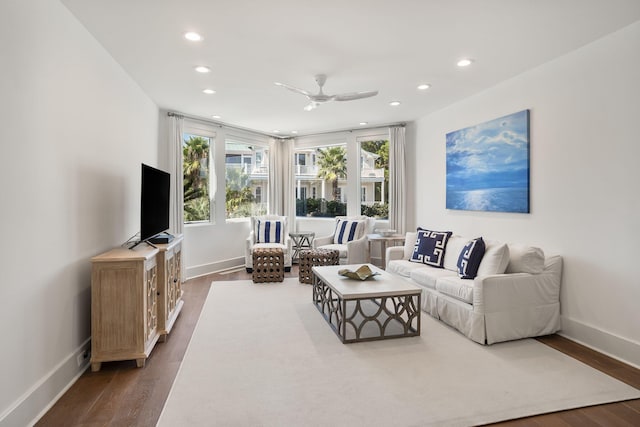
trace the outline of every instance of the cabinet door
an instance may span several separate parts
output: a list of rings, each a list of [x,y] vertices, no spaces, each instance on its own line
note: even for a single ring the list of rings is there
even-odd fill
[[[167,275],[169,295],[167,303],[167,307],[168,319],[172,316],[182,297],[181,276],[181,249],[179,244],[171,252],[171,257],[167,259]]]
[[[153,346],[158,335],[158,276],[157,274],[158,268],[154,259],[146,263],[144,276],[145,290],[145,311],[146,315],[145,326],[145,351],[149,346]]]

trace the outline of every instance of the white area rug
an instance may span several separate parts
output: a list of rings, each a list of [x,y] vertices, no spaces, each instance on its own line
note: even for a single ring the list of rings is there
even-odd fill
[[[422,336],[343,345],[312,302],[312,287],[287,278],[283,284],[254,284],[249,281],[214,282],[181,367],[159,420],[159,426],[446,426],[475,425],[555,411],[640,397],[640,391],[614,379],[532,339],[484,346],[475,343],[423,313]]]

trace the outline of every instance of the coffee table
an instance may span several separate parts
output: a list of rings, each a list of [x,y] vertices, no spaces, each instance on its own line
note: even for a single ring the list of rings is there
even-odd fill
[[[370,264],[367,264],[372,271],[380,274],[364,281],[350,279],[339,275],[338,271],[344,268],[354,271],[363,264],[352,265],[318,266],[312,267],[313,279],[313,302],[317,308],[343,343],[347,343],[405,337],[419,336],[421,328],[420,316],[421,298],[421,288],[405,279],[386,272]]]

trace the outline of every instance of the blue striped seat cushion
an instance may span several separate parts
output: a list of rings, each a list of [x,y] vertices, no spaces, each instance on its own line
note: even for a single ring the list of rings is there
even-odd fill
[[[363,232],[364,226],[364,221],[352,220],[345,220],[341,219],[337,221],[336,229],[334,235],[334,244],[345,244],[350,241],[355,240],[361,237]]]
[[[283,221],[273,220],[257,220],[257,236],[256,243],[284,243],[284,238],[283,234],[284,232],[284,225]]]

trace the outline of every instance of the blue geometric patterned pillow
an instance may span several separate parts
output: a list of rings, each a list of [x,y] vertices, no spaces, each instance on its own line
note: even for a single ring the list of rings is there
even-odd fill
[[[272,220],[257,220],[257,243],[284,243],[284,238],[283,234],[284,230],[284,225],[282,221]]]
[[[478,268],[484,255],[486,246],[481,236],[468,242],[462,250],[458,258],[457,267],[459,277],[463,279],[474,279],[477,275]]]
[[[447,242],[452,234],[450,231],[446,232],[434,231],[423,229],[419,227],[417,229],[417,237],[412,256],[410,261],[423,263],[429,265],[440,268],[443,267],[445,251]]]
[[[358,220],[345,220],[342,219],[338,220],[334,234],[334,244],[345,244],[350,241],[355,240],[361,237],[363,226],[364,228],[364,221]]]

